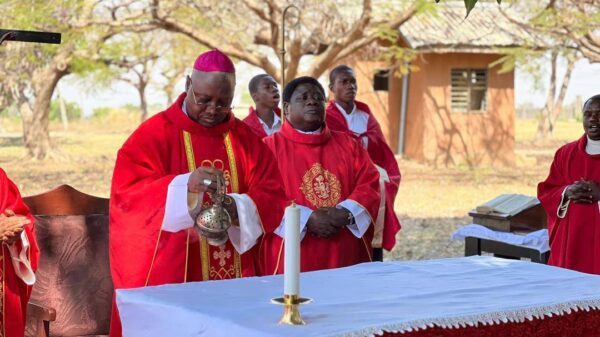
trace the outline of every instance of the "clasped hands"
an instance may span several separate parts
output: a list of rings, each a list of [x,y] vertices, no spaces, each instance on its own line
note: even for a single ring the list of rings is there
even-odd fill
[[[570,200],[576,203],[585,203],[590,204],[594,202],[598,202],[600,198],[600,188],[599,184],[594,181],[590,180],[585,180],[581,179],[570,185],[566,188],[565,192],[565,196]]]
[[[326,207],[322,207],[313,211],[308,220],[307,225],[307,231],[316,236],[322,238],[328,238],[337,234],[340,229],[350,224],[350,220],[352,216],[349,210],[344,208]]]
[[[206,192],[204,193],[212,194],[217,192],[217,179],[224,178],[224,174],[222,170],[212,167],[201,167],[193,171],[188,180],[188,192],[195,193]],[[238,218],[237,209],[235,201],[232,197],[225,195],[223,206],[229,214],[232,220],[232,224],[238,224]],[[230,183],[224,179],[227,185]]]
[[[24,226],[30,224],[31,222],[27,217],[15,214],[12,210],[6,210],[0,214],[0,242],[9,245],[13,244],[19,237],[21,233],[24,229]]]

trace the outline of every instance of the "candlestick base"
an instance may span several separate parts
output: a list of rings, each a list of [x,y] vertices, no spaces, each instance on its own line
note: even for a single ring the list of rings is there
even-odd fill
[[[284,297],[275,298],[271,299],[271,303],[276,304],[280,304],[284,306],[284,311],[282,316],[279,322],[280,324],[297,325],[303,325],[307,324],[302,320],[299,309],[299,305],[311,303],[313,300],[309,298],[303,298],[296,295],[284,295]]]

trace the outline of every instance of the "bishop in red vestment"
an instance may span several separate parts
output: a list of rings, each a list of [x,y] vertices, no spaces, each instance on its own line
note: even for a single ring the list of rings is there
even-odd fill
[[[375,232],[373,244],[377,261],[382,259],[381,247],[391,252],[396,242],[396,233],[402,228],[394,210],[394,201],[399,188],[401,177],[400,171],[394,155],[384,137],[379,124],[366,104],[355,100],[357,89],[356,79],[353,71],[349,66],[342,65],[333,69],[330,74],[330,88],[334,95],[334,100],[329,102],[326,112],[326,120],[328,127],[332,130],[345,132],[349,135],[358,139],[367,151],[371,159],[376,166],[380,173],[380,187],[382,198],[378,212],[378,220],[375,226]]]
[[[0,337],[24,337],[27,303],[31,294],[31,289],[35,279],[34,273],[37,268],[39,253],[33,231],[34,220],[27,207],[23,202],[16,186],[6,175],[4,171],[0,168],[0,245],[1,249],[0,258]]]
[[[367,153],[358,142],[344,133],[331,131],[324,122],[325,102],[325,93],[320,84],[313,77],[300,77],[290,82],[286,87],[283,94],[286,120],[281,131],[265,139],[265,142],[274,153],[284,182],[287,198],[294,201],[301,209],[301,229],[303,237],[301,243],[301,271],[307,271],[341,267],[371,261],[371,243],[373,232],[372,224],[376,217],[380,199],[378,183],[379,176]],[[272,265],[275,272],[283,272],[283,258],[282,239],[286,225],[284,221],[274,234],[270,236],[266,248],[271,256]]]
[[[278,107],[280,96],[277,84],[273,78],[267,74],[260,74],[253,77],[249,83],[249,91],[256,107],[249,107],[249,115],[243,121],[261,138],[266,137],[280,130],[282,123],[281,118],[281,113]]]
[[[198,56],[192,75],[187,77],[186,90],[172,106],[146,121],[130,136],[118,153],[112,184],[110,211],[110,260],[115,289],[195,281],[231,279],[259,274],[261,265],[259,253],[264,234],[272,232],[279,224],[282,216],[285,198],[277,168],[269,150],[250,128],[233,116],[230,106],[233,98],[235,81],[234,66],[229,58],[216,49]],[[189,211],[196,205],[210,206],[212,202],[208,195],[216,191],[218,176],[225,178],[227,189],[224,205],[231,217],[233,225],[228,230],[229,241],[220,246],[209,245],[207,237],[192,229],[194,221]],[[122,328],[114,306],[110,336],[120,336]]]
[[[583,123],[585,134],[577,141],[562,146],[556,153],[547,179],[538,185],[538,197],[547,213],[551,253],[548,264],[588,273],[600,274],[600,120],[600,95],[596,95],[585,102],[583,109]]]

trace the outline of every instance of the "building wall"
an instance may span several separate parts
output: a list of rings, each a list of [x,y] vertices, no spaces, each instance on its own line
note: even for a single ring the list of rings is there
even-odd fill
[[[477,112],[457,113],[451,111],[450,74],[452,68],[488,68],[489,64],[498,59],[501,55],[460,53],[436,54],[419,54],[412,64],[418,69],[409,75],[409,83],[404,156],[409,158],[435,165],[494,165],[513,166],[515,161],[514,150],[514,72],[498,74],[498,68],[488,69],[487,112],[481,113]],[[402,84],[402,77],[390,77],[389,92],[374,92],[372,88],[372,78],[376,70],[384,65],[376,62],[352,62],[351,66],[355,68],[359,85],[359,94],[357,98],[368,103],[380,124],[388,142],[394,151],[398,151],[398,139],[400,119]]]
[[[423,157],[425,162],[440,165],[466,164],[470,166],[487,165],[513,166],[515,161],[514,148],[514,72],[499,74],[497,68],[488,69],[487,111],[459,113],[451,111],[451,94],[450,73],[452,68],[488,68],[490,63],[498,59],[501,55],[452,53],[450,54],[424,54],[414,63],[422,70],[412,74],[414,78],[421,78],[424,84],[422,90],[410,92],[409,99],[423,102],[421,110],[423,117]]]
[[[393,130],[398,128],[399,118],[399,114],[391,112],[389,103],[391,91],[375,91],[373,88],[373,74],[379,69],[385,69],[385,63],[381,62],[368,61],[360,62],[351,59],[346,62],[347,65],[353,68],[357,79],[358,88],[357,95],[357,100],[361,101],[369,105],[370,108],[380,125],[383,133],[389,145],[391,140],[397,142],[397,132],[394,139]]]

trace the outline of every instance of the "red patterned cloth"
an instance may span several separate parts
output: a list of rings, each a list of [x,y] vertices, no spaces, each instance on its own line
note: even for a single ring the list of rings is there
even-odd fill
[[[452,329],[437,327],[430,328],[409,333],[384,333],[385,337],[462,337],[576,337],[593,337],[600,336],[600,310],[593,310],[588,312],[584,311],[580,311],[560,316],[547,317],[544,319],[537,319],[520,323],[507,323],[491,325],[479,325],[476,327],[471,327]]]

